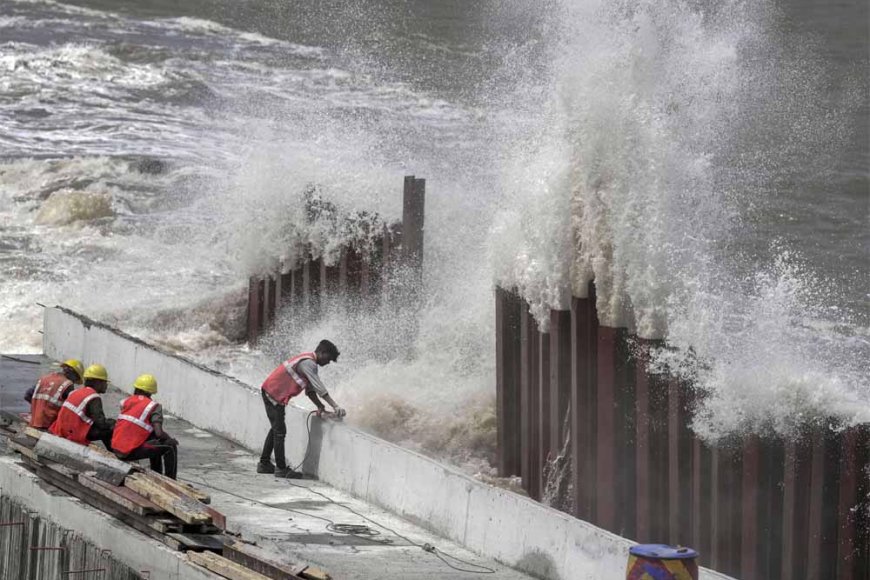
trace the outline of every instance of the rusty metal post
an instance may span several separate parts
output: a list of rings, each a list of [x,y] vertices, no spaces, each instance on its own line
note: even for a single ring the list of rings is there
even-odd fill
[[[349,254],[350,250],[347,246],[341,246],[339,260],[337,267],[338,272],[337,279],[337,292],[339,296],[346,297],[349,289]]]
[[[550,433],[550,442],[549,453],[554,457],[560,453],[567,434],[564,422],[571,403],[572,367],[571,310],[551,310],[550,315],[550,345],[549,349],[550,359],[549,369],[550,373],[550,402],[549,411]]]
[[[617,404],[616,395],[616,351],[617,329],[609,327],[599,326],[597,334],[597,409],[596,482],[597,507],[594,524],[611,531],[615,530],[617,522],[616,441],[616,421],[615,412]]]
[[[663,382],[661,388],[667,390],[667,463],[666,467],[667,471],[668,541],[674,545],[688,544],[693,530],[693,501],[694,463],[693,442],[695,436],[690,429],[690,391],[677,380],[673,379]],[[693,544],[699,548],[701,544]]]
[[[277,303],[278,283],[276,277],[271,274],[267,274],[265,281],[266,281],[266,286],[265,290],[266,296],[266,304],[267,306],[265,319],[266,323],[274,323],[277,311]]]
[[[587,521],[593,521],[595,512],[595,480],[596,416],[596,376],[597,321],[594,286],[590,282],[587,298],[573,298],[571,311],[572,341],[572,388],[571,405],[573,484],[575,515]]]
[[[823,513],[823,498],[825,471],[825,454],[824,435],[821,428],[813,430],[811,446],[811,472],[809,506],[809,537],[807,570],[808,578],[821,578],[820,574],[822,569]]]
[[[495,291],[496,315],[496,355],[498,470],[501,477],[521,474],[521,353],[520,321],[523,304],[520,298],[514,293],[497,287]]]
[[[339,264],[328,266],[324,257],[319,261],[320,269],[320,285],[321,301],[327,301],[338,296],[340,291],[339,282],[340,277]]]
[[[712,544],[711,535],[713,524],[713,486],[715,471],[712,451],[696,437],[692,442],[691,481],[691,530],[692,544],[697,547],[707,565],[712,565]],[[671,389],[678,388],[673,381]],[[669,426],[673,422],[669,418]]]
[[[552,446],[550,438],[551,433],[550,416],[551,383],[550,378],[550,334],[539,332],[537,343],[539,349],[538,360],[538,379],[537,383],[539,388],[538,405],[535,416],[538,429],[538,461],[541,468],[541,493],[545,490],[546,482],[543,478],[543,470],[546,463],[550,458],[549,453]]]
[[[261,298],[260,287],[261,282],[257,277],[251,276],[249,280],[248,305],[247,330],[248,341],[252,344],[256,343],[259,336],[261,327],[260,314],[262,307],[260,303]]]
[[[360,257],[359,268],[359,294],[362,300],[367,301],[372,299],[372,290],[373,286],[372,281],[372,257],[367,255],[363,255]]]
[[[626,537],[636,537],[636,443],[635,439],[636,431],[635,423],[636,417],[636,362],[632,347],[633,339],[625,328],[619,328],[616,335],[615,382],[615,446],[616,526]]]
[[[520,328],[521,333],[521,473],[524,487],[532,499],[540,499],[541,466],[539,460],[539,423],[536,416],[540,405],[539,396],[539,347],[538,343],[540,334],[535,320],[528,308],[528,304],[523,303],[521,310]]]
[[[759,576],[758,563],[759,534],[760,522],[760,501],[759,484],[761,480],[761,445],[757,436],[748,436],[743,445],[742,498],[742,519],[740,577],[746,580],[764,580],[768,577]]]
[[[653,483],[652,446],[656,443],[651,436],[653,422],[650,395],[650,378],[646,371],[646,367],[649,357],[649,344],[645,341],[638,341],[638,363],[636,367],[635,391],[636,437],[635,457],[636,471],[636,519],[634,539],[640,543],[647,543],[652,541],[652,519]]]
[[[837,512],[838,528],[837,557],[838,565],[837,580],[857,580],[859,557],[857,531],[863,507],[866,521],[866,499],[862,507],[859,501],[859,482],[862,477],[862,464],[861,457],[864,437],[860,427],[853,427],[842,433],[842,453],[839,467],[840,473]]]
[[[782,532],[783,536],[782,551],[782,580],[807,580],[807,567],[809,511],[808,507],[811,476],[811,459],[809,446],[803,441],[786,441],[785,452]]]
[[[322,283],[322,267],[323,261],[322,257],[309,261],[306,268],[307,278],[306,284],[308,296],[308,305],[307,307],[308,313],[313,319],[320,315],[323,299],[325,293]]]
[[[424,231],[425,185],[425,179],[418,179],[413,176],[406,176],[404,181],[402,230],[403,234],[402,245],[402,258],[405,265],[417,272],[417,276],[421,276],[423,261]]]

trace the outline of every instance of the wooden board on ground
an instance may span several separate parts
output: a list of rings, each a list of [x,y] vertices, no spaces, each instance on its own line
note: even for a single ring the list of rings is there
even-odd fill
[[[182,546],[182,550],[189,551],[205,551],[222,552],[225,540],[223,534],[204,534],[188,533],[170,532],[165,535],[179,542]]]
[[[313,566],[308,566],[300,573],[300,577],[306,580],[332,580],[332,577],[327,573],[321,569]]]
[[[114,486],[96,478],[94,473],[87,473],[78,475],[78,482],[83,486],[134,513],[138,515],[145,515],[165,512],[162,508],[128,488],[120,486]]]
[[[169,491],[173,491],[180,495],[189,497],[204,504],[209,504],[211,501],[210,495],[188,484],[174,480],[162,474],[151,471],[143,471],[141,474]]]
[[[82,486],[76,481],[66,477],[57,472],[26,459],[25,463],[38,475],[44,480],[70,495],[75,497],[130,526],[144,534],[165,544],[171,548],[180,551],[182,547],[178,541],[154,530],[141,517],[131,513],[110,501]]]
[[[212,518],[204,505],[188,497],[183,497],[171,492],[139,473],[128,475],[124,482],[125,486],[156,504],[186,523],[193,524],[212,524]]]
[[[26,435],[34,439],[38,441],[45,432],[46,431],[41,431],[28,425],[29,426],[25,426],[22,432]]]
[[[301,580],[300,573],[308,567],[304,564],[294,564],[279,562],[270,554],[252,545],[237,541],[229,541],[224,547],[223,556],[228,559],[262,574],[272,580]]]
[[[30,448],[23,445],[16,440],[16,438],[12,438],[7,440],[7,447],[12,450],[30,459],[30,460],[38,462],[38,458],[35,452]]]
[[[203,553],[188,553],[188,556],[191,561],[230,580],[269,580],[269,578],[251,570],[239,564],[217,555],[209,552]]]

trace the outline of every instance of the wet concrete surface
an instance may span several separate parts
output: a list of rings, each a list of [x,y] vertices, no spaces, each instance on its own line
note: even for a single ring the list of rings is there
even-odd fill
[[[503,579],[523,579],[531,577],[477,556],[458,545],[428,532],[419,526],[313,479],[282,480],[255,472],[258,455],[236,444],[167,414],[165,428],[179,443],[179,478],[195,484],[212,495],[212,506],[227,515],[227,530],[266,550],[276,558],[289,562],[315,565],[331,573],[335,579],[433,579],[458,580],[479,576],[491,569],[485,576]],[[0,359],[0,401],[5,411],[18,412],[28,410],[22,394],[40,375],[52,370],[51,363],[44,357],[30,355],[18,357],[19,361]],[[125,385],[114,385],[103,397],[107,416],[116,416],[121,402],[133,389],[118,390]],[[330,529],[335,523],[368,526],[369,530],[357,535],[337,533]],[[424,551],[423,544],[437,546],[438,553]],[[302,457],[287,457],[291,465],[301,462]]]

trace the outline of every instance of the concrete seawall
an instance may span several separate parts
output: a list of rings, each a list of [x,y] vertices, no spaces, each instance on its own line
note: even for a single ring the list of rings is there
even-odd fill
[[[444,465],[340,423],[313,421],[310,453],[304,468],[325,482],[400,515],[436,533],[457,542],[483,555],[539,577],[563,580],[587,579],[604,580],[623,578],[630,541],[514,493],[486,485]],[[218,433],[252,450],[259,449],[267,429],[258,389],[169,353],[63,308],[45,309],[44,332],[44,354],[56,359],[72,357],[106,364],[116,385],[130,384],[139,373],[154,373],[160,382],[159,398],[167,410],[203,429]],[[307,439],[305,411],[289,406],[287,414],[287,453],[290,458],[303,456]],[[703,570],[702,579],[725,578]]]

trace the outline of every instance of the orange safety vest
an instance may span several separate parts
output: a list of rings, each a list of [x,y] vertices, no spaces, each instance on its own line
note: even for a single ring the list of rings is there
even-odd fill
[[[40,377],[31,400],[31,418],[29,422],[30,426],[39,429],[48,429],[57,417],[64,401],[64,396],[68,390],[74,388],[74,383],[68,379],[60,371]]]
[[[121,402],[121,413],[118,417],[113,434],[111,442],[112,449],[116,452],[123,454],[127,454],[139,447],[148,439],[153,431],[151,416],[159,404],[148,397],[140,395],[133,395]]]
[[[100,396],[93,388],[86,386],[72,392],[62,406],[57,418],[48,430],[53,434],[83,445],[89,445],[87,436],[93,421],[86,413],[86,407],[90,401]]]
[[[266,379],[260,388],[280,405],[286,405],[290,399],[308,388],[310,383],[304,376],[296,372],[296,368],[302,360],[316,360],[316,354],[311,352],[301,354],[287,360],[276,368]]]

